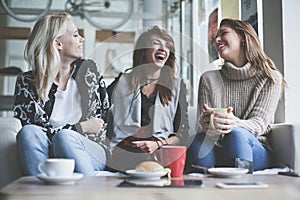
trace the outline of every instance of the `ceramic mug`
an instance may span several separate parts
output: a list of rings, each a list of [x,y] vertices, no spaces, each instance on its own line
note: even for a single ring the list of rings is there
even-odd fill
[[[68,177],[72,175],[74,171],[75,165],[75,160],[73,159],[54,158],[53,158],[45,160],[45,163],[40,163],[38,166],[38,168],[39,172],[44,174],[48,176],[49,177]]]
[[[212,108],[208,109],[218,113],[226,114],[227,112],[227,108]],[[211,129],[215,129],[214,122],[213,121],[214,117],[214,113],[213,113],[211,114],[210,115],[210,127]]]
[[[154,157],[154,159],[158,162],[162,164],[165,168],[169,168],[171,171],[171,177],[181,177],[183,174],[184,169],[185,165],[186,157],[186,150],[187,150],[186,146],[179,146],[165,145],[167,146],[162,146],[159,151],[159,156],[157,156],[155,152]]]

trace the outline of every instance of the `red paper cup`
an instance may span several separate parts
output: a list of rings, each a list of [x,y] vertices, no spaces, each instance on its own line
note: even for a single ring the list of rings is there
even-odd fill
[[[185,165],[186,157],[186,147],[184,146],[174,146],[168,145],[170,146],[162,146],[159,151],[159,159],[155,156],[154,155],[154,159],[159,162],[166,168],[170,168],[171,170],[171,177],[181,177],[183,174],[184,169]]]

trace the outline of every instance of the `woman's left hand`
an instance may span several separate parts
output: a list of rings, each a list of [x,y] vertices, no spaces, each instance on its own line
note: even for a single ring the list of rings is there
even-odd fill
[[[134,147],[141,149],[143,152],[151,154],[156,150],[158,149],[158,146],[156,141],[134,141],[131,143],[135,146]]]
[[[85,121],[81,122],[80,123],[83,133],[90,134],[92,134],[99,133],[103,127],[104,123],[104,120],[100,118],[91,118]]]
[[[215,112],[214,115],[214,122],[216,130],[221,134],[226,134],[230,132],[234,128],[236,123],[238,119],[233,113],[233,108],[228,106],[227,113],[221,113]]]

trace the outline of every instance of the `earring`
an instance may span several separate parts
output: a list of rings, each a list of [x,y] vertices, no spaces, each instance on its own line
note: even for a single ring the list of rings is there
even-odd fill
[[[241,46],[245,46],[245,42],[240,43],[243,45]]]

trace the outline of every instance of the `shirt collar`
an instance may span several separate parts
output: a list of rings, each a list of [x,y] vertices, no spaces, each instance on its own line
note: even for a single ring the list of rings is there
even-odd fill
[[[221,69],[221,71],[228,79],[235,80],[243,80],[248,79],[252,77],[256,74],[256,71],[252,68],[250,63],[249,62],[245,64],[245,65],[241,67],[237,67],[231,63],[229,62],[225,62]]]

